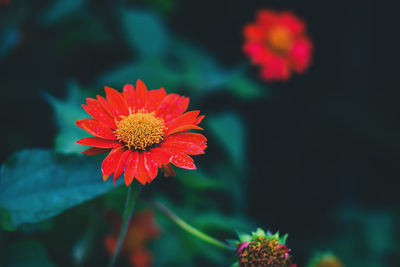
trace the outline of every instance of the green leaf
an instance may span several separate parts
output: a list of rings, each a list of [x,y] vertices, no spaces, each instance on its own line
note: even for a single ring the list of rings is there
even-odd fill
[[[163,87],[169,90],[187,91],[189,95],[193,94],[200,95],[224,89],[236,74],[238,70],[228,70],[220,66],[215,58],[204,50],[192,44],[174,37],[168,38],[162,38],[163,41],[153,41],[158,43],[164,42],[159,49],[150,49],[151,45],[146,45],[148,36],[152,39],[159,34],[153,34],[154,31],[149,30],[142,33],[143,29],[139,29],[140,33],[136,33],[134,24],[127,21],[145,17],[151,21],[157,21],[158,24],[165,25],[160,22],[158,17],[147,13],[128,11],[125,15],[126,38],[130,38],[134,47],[140,51],[142,56],[136,60],[116,67],[107,72],[99,79],[99,83],[117,87],[120,88],[127,83],[132,83],[138,78],[142,79],[150,88],[158,88]],[[162,32],[168,31],[162,27]]]
[[[3,266],[33,266],[50,267],[55,266],[50,260],[48,256],[47,252],[43,244],[38,241],[34,240],[30,240],[26,240],[20,241],[13,243],[7,247],[1,249],[0,257],[0,261]]]
[[[126,41],[128,41],[132,47],[143,55],[160,55],[164,50],[168,41],[167,36],[167,30],[162,22],[158,17],[153,14],[149,12],[136,10],[124,10],[121,15],[122,21],[122,27]]]
[[[242,242],[250,242],[252,237],[251,236],[251,235],[245,233],[240,231],[236,230],[238,237],[239,241]]]
[[[200,171],[195,172],[181,169],[177,169],[176,171],[177,177],[182,183],[182,184],[188,188],[196,190],[215,190],[224,188],[224,186],[223,182],[219,179],[211,177]]]
[[[214,115],[207,118],[208,127],[213,134],[226,151],[226,152],[231,158],[233,162],[236,166],[245,166],[244,143],[245,137],[244,126],[242,121],[236,114],[232,113],[223,113],[218,115]]]
[[[181,75],[183,83],[188,90],[203,94],[217,91],[224,88],[234,76],[235,71],[231,70],[227,70],[219,65],[216,59],[206,51],[197,47],[196,45],[177,39],[172,42],[171,47],[172,47],[170,52],[173,58],[177,59],[171,64]]]
[[[238,75],[239,76],[235,76],[229,83],[228,86],[232,93],[239,97],[243,99],[252,99],[261,97],[266,96],[264,95],[268,93],[268,88],[262,88],[262,86],[247,77]]]
[[[77,127],[75,123],[77,119],[81,119],[89,117],[89,116],[80,105],[83,101],[83,97],[81,97],[79,86],[75,82],[71,82],[68,86],[68,97],[64,100],[59,100],[49,95],[45,95],[46,100],[50,103],[54,111],[54,119],[59,131],[55,139],[55,151],[61,153],[81,153],[85,148],[85,147],[76,143],[76,140],[90,136],[85,131]]]
[[[16,46],[20,40],[21,36],[20,30],[18,28],[11,26],[7,27],[3,27],[3,29],[0,29],[0,60],[10,54],[10,53]]]
[[[56,215],[69,208],[73,207],[104,193],[114,188],[112,181],[104,182],[101,177],[100,163],[86,156],[71,156],[59,155],[47,150],[35,149],[19,151],[14,155],[1,167],[0,174],[0,209],[9,212],[9,218],[2,216],[0,223],[8,230],[10,226],[17,227],[24,223],[36,223]],[[120,178],[118,185],[123,181]]]
[[[259,228],[257,228],[256,232],[253,232],[253,235],[261,236],[265,236],[265,233],[263,229]]]
[[[58,0],[56,1],[52,1],[50,6],[49,7],[41,17],[41,22],[47,24],[53,24],[57,22],[61,19],[66,17],[69,15],[76,13],[80,11],[84,8],[86,0]]]
[[[178,88],[182,80],[182,73],[173,70],[165,61],[160,58],[152,58],[146,57],[135,62],[118,66],[101,76],[98,80],[98,85],[107,85],[119,90],[126,84],[134,84],[138,78],[142,79],[146,83],[147,87],[153,89],[163,87],[168,91]]]

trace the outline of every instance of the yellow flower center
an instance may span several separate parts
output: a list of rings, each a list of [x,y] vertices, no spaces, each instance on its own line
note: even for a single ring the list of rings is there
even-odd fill
[[[269,31],[266,37],[266,41],[267,43],[275,52],[280,53],[287,53],[290,49],[292,47],[293,39],[292,41],[292,36],[288,29],[284,27],[275,27]]]
[[[124,143],[126,147],[130,149],[132,148],[136,150],[144,150],[152,145],[160,143],[163,139],[166,129],[165,124],[163,119],[156,116],[154,112],[148,113],[143,110],[141,110],[136,113],[131,114],[128,116],[122,116],[122,120],[117,123],[117,129],[115,130],[115,134],[118,140]]]

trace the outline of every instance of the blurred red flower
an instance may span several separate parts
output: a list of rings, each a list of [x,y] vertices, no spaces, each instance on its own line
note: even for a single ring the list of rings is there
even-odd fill
[[[260,10],[257,14],[255,23],[247,24],[244,28],[244,37],[245,39],[243,49],[246,54],[251,58],[252,63],[261,67],[261,76],[268,81],[287,81],[293,72],[303,74],[310,64],[312,49],[312,44],[306,33],[304,22],[290,12],[283,12],[279,13],[271,10]]]
[[[0,0],[0,5],[3,4],[3,5],[7,5],[11,2],[8,0]]]
[[[76,124],[95,137],[82,138],[77,143],[92,147],[82,152],[88,155],[92,155],[109,152],[102,164],[102,175],[105,182],[112,173],[114,183],[124,173],[126,186],[130,185],[135,177],[142,184],[149,183],[158,175],[158,169],[162,168],[165,176],[175,175],[170,163],[178,167],[192,170],[196,168],[193,160],[189,155],[196,155],[203,154],[207,146],[207,139],[201,134],[186,131],[194,129],[203,130],[198,125],[203,119],[204,115],[199,116],[200,111],[185,112],[189,104],[189,98],[175,94],[167,94],[163,88],[148,91],[144,83],[139,79],[136,84],[136,91],[133,85],[125,85],[122,93],[105,86],[106,99],[97,94],[97,99],[87,98],[87,105],[81,106],[94,118],[77,120]]]
[[[121,252],[127,255],[132,266],[137,267],[145,267],[152,266],[153,262],[153,258],[151,253],[146,246],[150,241],[155,239],[160,235],[160,230],[155,223],[155,216],[152,210],[144,210],[134,215],[130,222],[121,248]],[[118,241],[118,236],[122,223],[122,218],[114,213],[109,213],[108,219],[114,230],[115,234],[106,236],[104,243],[107,251],[112,255],[113,255],[115,249]]]

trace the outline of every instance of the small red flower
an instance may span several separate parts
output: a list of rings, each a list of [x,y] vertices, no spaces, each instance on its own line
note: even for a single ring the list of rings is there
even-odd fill
[[[153,265],[153,257],[150,251],[146,247],[147,243],[157,238],[160,234],[160,229],[155,223],[155,214],[150,210],[145,210],[136,214],[130,221],[122,247],[120,251],[127,255],[132,266],[139,267],[147,267]],[[118,241],[118,233],[120,230],[122,223],[122,218],[112,213],[110,213],[109,220],[113,227],[115,234],[106,236],[104,243],[106,248],[110,255],[113,255],[115,249]]]
[[[244,31],[245,42],[243,48],[244,52],[251,58],[253,64],[261,66],[261,76],[268,81],[275,81],[277,80],[284,81],[289,79],[293,72],[303,74],[310,64],[312,49],[312,44],[306,33],[304,22],[288,11],[279,13],[271,10],[262,10],[257,13],[256,21],[245,26]]]
[[[201,134],[187,131],[195,129],[202,130],[198,125],[203,119],[204,115],[199,116],[200,111],[185,112],[189,104],[189,98],[175,94],[167,94],[163,88],[148,91],[144,83],[139,79],[134,90],[133,85],[125,85],[122,93],[105,86],[106,99],[97,94],[97,99],[87,98],[87,105],[81,105],[93,118],[77,120],[76,124],[95,137],[82,138],[77,143],[92,147],[82,152],[88,155],[92,155],[109,152],[102,164],[102,171],[104,182],[112,174],[114,183],[124,173],[126,186],[130,185],[134,177],[142,184],[150,183],[156,176],[160,167],[163,171],[165,176],[175,175],[170,163],[178,167],[192,170],[197,168],[189,155],[196,155],[203,154],[207,146],[207,139]]]

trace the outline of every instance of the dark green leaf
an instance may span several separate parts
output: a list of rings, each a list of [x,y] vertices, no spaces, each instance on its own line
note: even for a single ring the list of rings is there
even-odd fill
[[[244,152],[244,143],[245,137],[244,126],[242,121],[236,114],[232,113],[222,113],[224,114],[214,115],[207,118],[208,127],[216,138],[226,151],[228,155],[230,155],[232,159],[234,164],[238,166],[244,165],[244,161],[245,157]]]
[[[265,88],[264,88],[254,81],[244,76],[239,76],[239,75],[235,77],[229,82],[229,88],[234,94],[243,99],[253,99],[259,97],[263,97],[264,95],[268,93],[268,89],[265,85]]]
[[[81,153],[85,148],[81,145],[77,144],[76,141],[82,138],[90,136],[85,131],[77,127],[75,123],[77,119],[81,119],[89,117],[89,116],[80,105],[83,101],[80,93],[80,89],[76,83],[71,82],[68,87],[68,96],[66,100],[59,100],[49,95],[45,95],[47,100],[53,108],[54,112],[54,117],[56,125],[58,126],[59,132],[56,137],[55,142],[55,151],[62,153]]]
[[[16,266],[35,266],[48,267],[55,266],[50,260],[48,256],[47,252],[44,246],[39,242],[35,240],[24,240],[13,243],[7,247],[2,248],[0,255],[0,260],[1,266],[9,266],[7,267]]]
[[[104,182],[101,177],[100,162],[95,161],[92,157],[80,156],[71,156],[59,155],[47,150],[33,149],[18,152],[9,159],[1,168],[0,173],[1,177],[0,190],[0,208],[6,216],[2,216],[0,223],[6,228],[10,229],[10,225],[16,227],[24,223],[33,223],[42,221],[58,214],[65,210],[104,193],[114,188],[112,181]],[[123,181],[120,178],[118,185]]]
[[[122,19],[122,27],[125,34],[125,38],[131,45],[135,49],[143,55],[157,55],[161,54],[164,50],[168,41],[167,38],[167,31],[163,24],[157,16],[148,12],[135,10],[124,10],[121,15]]]
[[[177,177],[182,183],[185,186],[192,189],[197,190],[214,190],[221,189],[225,186],[224,185],[220,179],[213,177],[211,177],[199,171],[195,172],[181,169],[177,169],[176,171]]]

